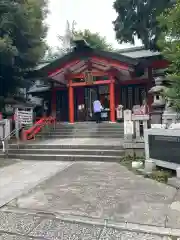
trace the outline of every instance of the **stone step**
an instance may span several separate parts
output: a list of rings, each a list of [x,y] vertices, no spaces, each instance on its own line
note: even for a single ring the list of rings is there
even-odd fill
[[[85,132],[100,133],[98,132],[102,133],[100,132],[109,133],[120,132],[124,132],[124,129],[118,128],[120,129],[97,129],[93,128],[95,129],[55,129],[50,131],[53,132],[69,132],[67,133],[72,132]]]
[[[68,126],[56,126],[55,129],[122,129],[125,127],[121,125],[119,126],[105,126],[97,125],[99,126],[95,125],[91,126],[92,125],[86,126],[77,126],[72,125]],[[49,128],[53,129],[52,127]]]
[[[77,134],[70,135],[66,134],[68,135],[56,134],[57,135],[53,134],[39,134],[35,137],[41,139],[56,139],[61,138],[59,139],[66,138],[73,138],[71,139],[78,138],[103,138],[101,139],[108,138],[123,138],[123,135],[119,134],[109,135],[93,135],[89,134],[83,135],[75,135]]]
[[[39,155],[43,154],[50,155],[57,155],[61,154],[66,155],[70,154],[73,155],[92,155],[109,156],[121,156],[125,153],[124,152],[123,150],[115,150],[97,149],[62,149],[56,148],[58,149],[9,149],[8,154],[33,154]]]
[[[73,123],[65,122],[56,122],[56,124],[54,125],[59,126],[85,126],[94,125],[98,125],[113,126],[118,126],[123,125],[123,122],[113,122],[113,123],[109,121],[100,121],[102,122],[98,124],[94,121],[84,121],[82,122],[76,122],[72,124]]]
[[[100,155],[89,155],[75,154],[77,155],[71,154],[60,154],[56,155],[46,154],[13,154],[9,153],[6,157],[7,157],[7,159],[16,159],[25,160],[48,161],[87,161],[93,161],[114,162],[118,162],[121,160],[122,156],[118,156]],[[4,154],[0,154],[0,158],[5,158]]]
[[[92,135],[99,136],[97,135],[102,136],[115,135],[119,134],[120,135],[124,135],[124,132],[122,131],[106,132],[100,132],[84,131],[55,131],[51,132],[43,132],[37,133],[43,135],[49,134],[54,135],[79,135],[77,136],[82,135],[82,136],[87,135]]]
[[[21,145],[13,144],[9,145],[9,149],[78,149],[95,150],[100,150],[98,149],[105,150],[122,150],[123,148],[123,143],[121,144],[122,139],[120,139],[119,145],[103,145],[103,143],[102,141],[102,145],[88,144],[77,145],[71,144],[67,145],[66,143],[65,145],[59,144],[38,144],[40,143],[34,144],[33,143],[27,144],[19,144]]]
[[[110,136],[118,138],[121,136],[122,137],[125,135],[121,133],[116,132],[118,133],[110,133],[112,134],[106,133],[98,133],[94,134],[89,132],[85,133],[40,133],[35,136],[47,136],[62,137],[71,137],[69,138],[73,137],[71,138],[76,137],[112,137]]]
[[[106,136],[111,135],[124,135],[124,132],[117,131],[111,132],[99,132],[83,131],[75,131],[67,132],[69,131],[64,132],[66,131],[60,132],[62,131],[55,132],[56,131],[52,132],[40,132],[37,134],[45,135],[49,134],[50,135],[79,135],[77,136],[82,135],[82,136],[87,135],[93,135],[97,136],[100,135],[98,136],[108,135]]]
[[[99,134],[104,133],[106,134],[110,133],[108,134],[118,133],[116,132],[120,133],[124,133],[124,129],[111,129],[107,130],[95,129],[61,129],[63,130],[59,129],[54,129],[56,130],[44,130],[40,132],[45,132],[45,133],[49,132],[54,133],[70,133],[68,134],[73,133],[81,133],[83,134],[88,132],[89,133],[95,134],[97,133],[101,133]]]
[[[124,126],[124,124],[105,124],[101,123],[99,124],[93,123],[95,124],[91,124],[87,123],[89,124],[74,124],[60,125],[56,124],[54,127],[57,128],[75,128],[79,129],[84,128],[84,129],[87,128],[107,128],[105,129],[112,128],[123,128]],[[52,129],[53,127],[54,126],[50,126]]]

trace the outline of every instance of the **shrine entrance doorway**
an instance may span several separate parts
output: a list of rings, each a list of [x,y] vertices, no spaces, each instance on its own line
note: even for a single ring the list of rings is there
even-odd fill
[[[93,116],[94,115],[93,112],[93,102],[98,99],[98,94],[99,96],[98,90],[98,86],[94,86],[96,87],[85,87],[84,91],[85,91],[84,95],[85,111],[86,115],[85,117],[86,119],[84,120],[88,121],[92,121],[94,119]]]
[[[94,121],[93,106],[93,102],[98,99],[99,99],[103,107],[109,109],[110,106],[107,106],[107,100],[109,103],[109,85],[93,85],[91,86],[86,86],[82,88],[75,88],[75,121]]]

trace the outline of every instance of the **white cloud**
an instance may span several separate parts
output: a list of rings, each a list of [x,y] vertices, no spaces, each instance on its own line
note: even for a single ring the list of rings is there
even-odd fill
[[[47,20],[49,27],[48,37],[47,38],[49,45],[56,46],[59,44],[57,40],[57,35],[63,35],[65,30],[66,22],[68,19],[71,23],[74,19],[77,23],[76,28],[79,29],[88,29],[93,32],[99,32],[101,35],[106,37],[108,42],[112,44],[114,47],[119,48],[129,47],[129,44],[125,44],[119,45],[115,39],[115,33],[113,27],[112,21],[116,19],[116,14],[112,6],[114,1],[115,0],[49,0],[49,7],[50,13]],[[140,45],[140,41],[137,41],[136,45]]]

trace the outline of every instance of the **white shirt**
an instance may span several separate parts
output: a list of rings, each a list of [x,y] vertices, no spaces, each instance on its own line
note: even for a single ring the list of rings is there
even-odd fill
[[[102,108],[101,102],[99,100],[95,100],[93,103],[93,109],[95,113],[97,112],[101,112]]]

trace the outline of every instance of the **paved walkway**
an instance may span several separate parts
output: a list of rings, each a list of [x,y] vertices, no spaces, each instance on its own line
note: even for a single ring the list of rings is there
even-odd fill
[[[17,163],[0,169],[0,207],[7,203],[13,199],[19,196],[24,192],[25,192],[34,187],[41,182],[52,176],[69,165],[71,164],[68,162],[43,162],[25,161],[23,162],[21,161]]]
[[[16,168],[11,172],[8,166],[4,170],[4,175],[8,169],[9,174],[7,180],[9,184],[0,186],[1,190],[6,186],[10,185],[14,195],[18,193],[12,189],[20,187],[24,186],[30,182],[29,188],[36,184],[44,178],[56,173],[53,177],[12,201],[0,210],[0,240],[5,239],[12,239],[31,240],[30,236],[36,239],[56,239],[109,240],[121,239],[124,240],[168,240],[167,235],[171,235],[180,236],[180,193],[175,189],[166,185],[135,175],[124,167],[116,163],[77,162],[68,167],[60,163],[47,163],[42,168],[42,163],[26,162],[16,164]],[[13,176],[19,167],[20,171],[20,176]],[[21,183],[12,183],[15,179]],[[32,168],[36,169],[31,176]],[[24,174],[23,166],[27,169]],[[0,172],[0,182],[2,176]],[[11,180],[10,175],[13,175]],[[57,173],[60,169],[61,172]]]

